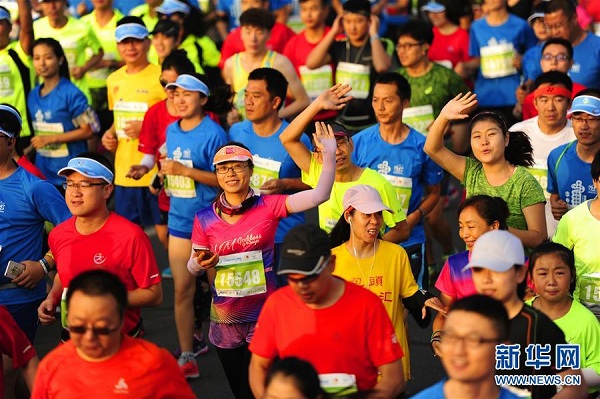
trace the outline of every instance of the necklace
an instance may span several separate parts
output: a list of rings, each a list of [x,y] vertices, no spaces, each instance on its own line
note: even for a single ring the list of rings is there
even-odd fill
[[[369,268],[369,273],[366,277],[361,266],[359,258],[357,254],[355,245],[354,244],[354,238],[352,235],[352,244],[354,252],[354,256],[357,263],[357,267],[365,281],[364,287],[370,290],[370,281],[376,256],[376,250],[378,242],[378,240],[375,240],[373,246],[373,252],[371,264]]]

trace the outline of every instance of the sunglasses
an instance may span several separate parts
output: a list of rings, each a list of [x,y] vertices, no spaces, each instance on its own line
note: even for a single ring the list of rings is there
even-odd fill
[[[315,274],[311,275],[301,278],[295,278],[288,276],[290,275],[286,276],[286,277],[289,283],[293,283],[298,284],[303,283],[301,284],[307,285],[315,281],[320,277],[320,272],[319,274]]]
[[[88,327],[83,325],[81,326],[69,326],[68,329],[70,333],[79,334],[85,334],[89,329],[94,336],[107,336],[121,329],[118,327],[111,328],[109,327]]]

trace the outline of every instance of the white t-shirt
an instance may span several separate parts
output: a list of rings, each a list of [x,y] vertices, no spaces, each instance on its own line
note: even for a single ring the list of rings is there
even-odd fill
[[[541,131],[538,121],[539,115],[515,124],[508,131],[521,131],[527,134],[531,141],[535,163],[533,167],[528,169],[539,182],[543,189],[546,197],[545,211],[548,237],[552,237],[556,228],[558,223],[552,215],[549,199],[550,195],[547,190],[547,160],[550,152],[554,149],[562,145],[570,142],[576,139],[570,120],[567,120],[567,123],[562,130],[554,134],[546,134]]]

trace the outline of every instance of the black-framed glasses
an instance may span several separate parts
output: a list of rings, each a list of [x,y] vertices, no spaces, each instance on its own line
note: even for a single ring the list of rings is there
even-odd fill
[[[109,327],[90,327],[82,325],[80,326],[69,326],[68,329],[70,333],[79,334],[84,334],[88,331],[91,331],[94,336],[107,336],[121,329],[118,327],[111,328]]]
[[[542,60],[547,61],[551,61],[555,60],[557,62],[564,62],[570,60],[569,56],[565,54],[559,54],[555,55],[549,54],[543,54],[541,58]]]
[[[408,50],[413,47],[417,47],[423,45],[423,43],[421,42],[418,42],[414,43],[401,43],[403,44],[398,43],[396,47],[397,50],[401,50],[405,51]]]
[[[337,139],[336,140],[336,148],[346,147],[350,142],[348,137],[341,137]],[[313,148],[313,152],[318,153],[320,153],[320,151],[316,146],[314,147]]]
[[[62,185],[63,189],[72,188],[70,189],[77,188],[75,189],[88,188],[94,186],[103,186],[109,184],[105,182],[97,183],[95,183],[87,181],[76,182],[72,181],[67,181],[62,183]]]
[[[232,171],[237,174],[242,172],[249,166],[248,164],[242,165],[237,164],[239,165],[227,166],[223,165],[219,165],[215,166],[215,169],[216,173],[221,174],[226,174],[230,171]]]
[[[478,349],[481,345],[485,344],[494,343],[500,343],[499,338],[484,338],[476,334],[463,335],[463,336],[443,331],[442,331],[440,335],[441,344],[449,346],[457,345],[461,342],[464,342],[465,346],[470,349]]]

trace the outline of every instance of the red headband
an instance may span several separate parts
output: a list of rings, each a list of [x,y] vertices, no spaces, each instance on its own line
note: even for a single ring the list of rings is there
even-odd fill
[[[572,95],[571,91],[563,87],[559,86],[546,86],[544,87],[540,87],[534,91],[534,98],[542,96],[562,96],[570,99]]]

